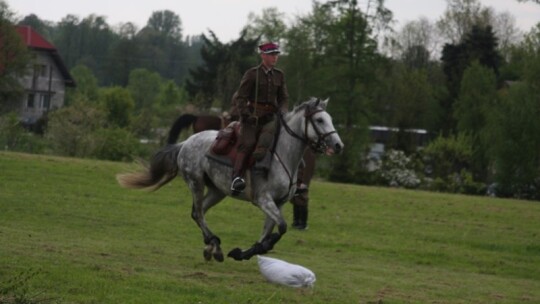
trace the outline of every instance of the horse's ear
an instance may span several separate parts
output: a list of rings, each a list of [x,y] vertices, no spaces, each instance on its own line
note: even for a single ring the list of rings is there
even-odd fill
[[[318,98],[317,98],[315,103],[314,106],[315,107],[317,107],[319,104],[321,100]]]
[[[320,103],[319,105],[325,110],[326,110],[329,99],[328,97],[327,99],[326,99],[321,102]]]

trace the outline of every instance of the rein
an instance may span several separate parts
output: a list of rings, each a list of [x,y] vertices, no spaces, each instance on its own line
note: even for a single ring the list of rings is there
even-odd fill
[[[287,123],[284,119],[283,115],[279,115],[281,122],[288,134],[297,139],[301,141],[312,149],[316,152],[323,153],[326,146],[324,139],[332,134],[337,133],[336,130],[325,133],[323,133],[318,129],[313,121],[313,116],[317,113],[325,111],[321,108],[317,108],[312,111],[308,109],[304,114],[305,120],[304,132],[303,137],[297,134],[289,127]],[[314,130],[317,135],[317,141],[309,140],[308,133],[308,123],[310,122]]]
[[[292,130],[284,119],[283,114],[279,113],[278,114],[281,124],[285,129],[288,134],[304,143],[316,152],[323,152],[326,147],[324,140],[326,137],[332,134],[337,133],[337,131],[332,131],[323,134],[315,125],[312,118],[314,114],[325,111],[321,108],[317,108],[312,111],[306,111],[304,115],[305,119],[304,135],[303,137],[297,134]],[[294,184],[293,177],[291,173],[282,160],[278,153],[274,149],[274,154],[277,158],[281,164],[289,178],[289,189],[288,194],[284,197],[279,200],[281,201],[285,201],[289,195],[290,191]],[[308,122],[312,122],[311,123],[318,137],[316,142],[308,138]]]

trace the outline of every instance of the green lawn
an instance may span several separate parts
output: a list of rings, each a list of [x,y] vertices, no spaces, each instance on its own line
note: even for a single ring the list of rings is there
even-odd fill
[[[222,263],[204,261],[202,234],[190,217],[191,197],[182,180],[178,179],[154,193],[122,189],[116,183],[115,174],[136,169],[130,164],[0,152],[0,301],[13,301],[12,297],[18,294],[35,302],[64,303],[540,303],[540,202],[533,202],[317,182],[312,185],[309,230],[303,232],[290,229],[269,255],[310,268],[318,276],[313,290],[301,290],[267,283],[259,272],[256,260],[238,262],[228,258]],[[263,214],[249,203],[227,199],[208,212],[207,221],[215,233],[219,235],[225,252],[235,247],[247,248],[257,240],[262,228]],[[286,218],[291,220],[291,205],[283,207]]]

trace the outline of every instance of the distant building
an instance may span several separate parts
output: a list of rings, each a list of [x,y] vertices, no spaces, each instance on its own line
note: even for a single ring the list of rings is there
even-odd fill
[[[75,82],[67,69],[55,47],[29,26],[17,26],[16,29],[26,45],[30,50],[32,54],[32,60],[27,75],[21,78],[20,82],[25,91],[21,104],[20,113],[22,122],[29,125],[33,124],[46,113],[53,109],[60,108],[64,105],[65,87],[75,87]]]

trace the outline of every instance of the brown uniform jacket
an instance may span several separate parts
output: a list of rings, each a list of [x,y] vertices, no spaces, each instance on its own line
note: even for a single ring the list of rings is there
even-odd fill
[[[257,98],[257,104],[271,104],[276,107],[276,111],[280,110],[287,113],[288,107],[288,93],[285,82],[284,73],[280,70],[275,68],[268,70],[261,64],[251,68],[244,74],[239,87],[233,97],[233,107],[237,108],[233,112],[238,113],[243,116],[253,114],[253,107]],[[257,74],[258,73],[258,90],[256,93]]]

